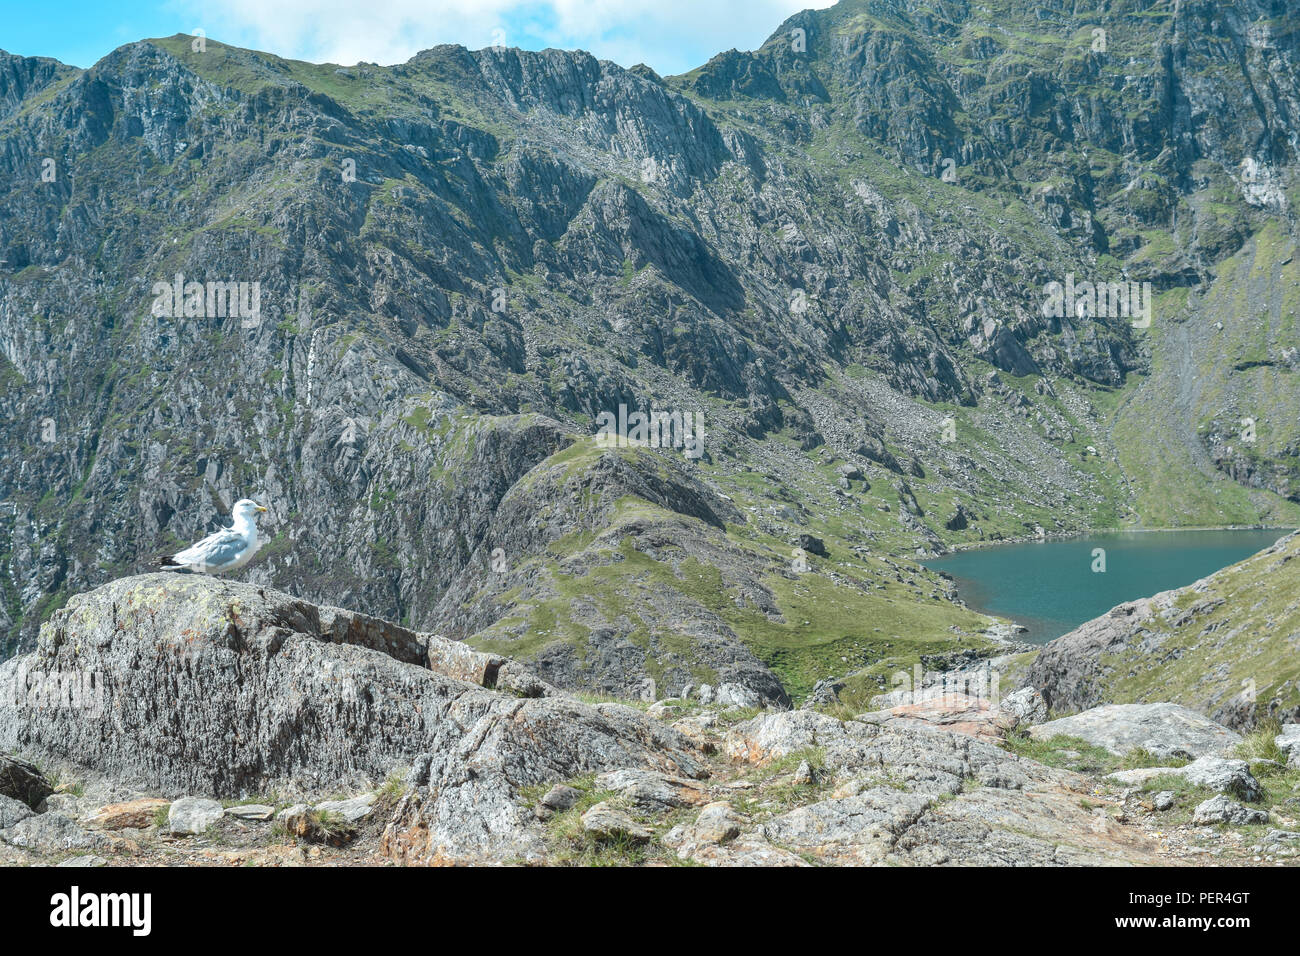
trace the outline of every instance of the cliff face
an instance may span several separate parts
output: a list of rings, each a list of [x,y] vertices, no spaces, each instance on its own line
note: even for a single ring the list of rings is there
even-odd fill
[[[144,557],[200,536],[243,494],[267,499],[269,543],[248,578],[534,659],[549,681],[623,695],[729,685],[744,700],[781,701],[831,673],[980,646],[987,621],[947,602],[942,583],[904,558],[954,542],[1147,517],[1164,522],[1295,520],[1296,424],[1261,410],[1258,443],[1226,443],[1227,423],[1297,396],[1288,342],[1297,37],[1284,3],[1128,5],[1091,16],[1062,4],[852,3],[792,17],[755,53],[724,53],[689,75],[665,79],[576,53],[434,48],[397,67],[312,65],[181,36],[126,45],[86,71],[4,54],[0,61],[0,621],[6,652],[33,644],[39,624],[70,595],[139,568]],[[1170,400],[1165,388],[1197,347],[1219,263],[1257,251],[1266,310],[1246,337],[1219,340],[1223,386]],[[621,407],[703,415],[705,452],[593,446],[597,418]],[[1116,315],[1043,314],[1045,284],[1150,280],[1157,294],[1151,331]],[[1147,455],[1158,446],[1187,503],[1171,515]],[[207,283],[248,283],[240,315]],[[204,296],[171,303],[175,283],[204,282]],[[828,558],[799,544],[819,538]]]

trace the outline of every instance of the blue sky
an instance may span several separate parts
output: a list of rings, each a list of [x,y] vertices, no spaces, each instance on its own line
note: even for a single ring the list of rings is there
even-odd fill
[[[830,6],[829,0],[536,0],[198,0],[139,0],[125,3],[107,0],[0,0],[0,49],[28,56],[48,56],[85,68],[119,45],[139,39],[202,30],[210,38],[298,59],[350,64],[363,60],[385,64],[404,61],[417,51],[442,43],[459,43],[476,50],[497,42],[532,49],[584,49],[627,66],[643,61],[664,75],[685,72],[726,48],[755,49],[791,14],[805,8]]]

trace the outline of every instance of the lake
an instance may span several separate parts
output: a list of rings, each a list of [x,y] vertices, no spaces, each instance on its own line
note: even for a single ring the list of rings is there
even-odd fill
[[[1124,602],[1184,586],[1264,549],[1289,532],[1285,530],[1229,530],[1215,531],[1106,532],[1071,538],[977,548],[923,562],[927,567],[947,572],[956,580],[960,597],[972,608],[1012,620],[1030,629],[1020,638],[1035,643],[1045,643]],[[1103,549],[1105,572],[1092,570],[1099,561],[1093,550]]]

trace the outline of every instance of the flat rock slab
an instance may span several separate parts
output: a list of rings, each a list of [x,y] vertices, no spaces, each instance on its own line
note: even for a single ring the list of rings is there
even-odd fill
[[[881,721],[892,719],[917,720],[953,732],[991,740],[1000,738],[1004,722],[1004,716],[985,699],[954,692],[941,692],[930,694],[918,694],[914,700],[898,702],[888,708],[862,715],[862,720]]]
[[[258,822],[270,821],[274,815],[274,807],[268,805],[250,804],[244,804],[230,807],[226,809],[226,815],[239,820]]]
[[[144,798],[134,801],[111,804],[102,807],[91,816],[82,821],[85,825],[101,829],[112,830],[131,828],[143,829],[152,825],[160,809],[169,807],[169,801],[157,798]]]
[[[173,835],[192,835],[201,833],[222,819],[225,814],[225,809],[219,801],[196,797],[182,797],[172,804],[169,811],[168,828]]]
[[[1170,703],[1106,705],[1032,727],[1028,732],[1033,739],[1046,740],[1056,736],[1077,737],[1117,755],[1124,755],[1135,749],[1145,749],[1159,758],[1180,757],[1191,759],[1208,755],[1220,755],[1236,746],[1243,739],[1232,730],[1190,709]]]

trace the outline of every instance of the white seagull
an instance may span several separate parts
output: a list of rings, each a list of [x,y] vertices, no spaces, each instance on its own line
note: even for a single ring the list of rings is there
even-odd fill
[[[161,570],[188,573],[222,574],[236,571],[248,563],[257,551],[259,544],[255,516],[268,510],[251,499],[240,499],[232,509],[233,527],[215,532],[175,555],[164,558],[160,565]]]

